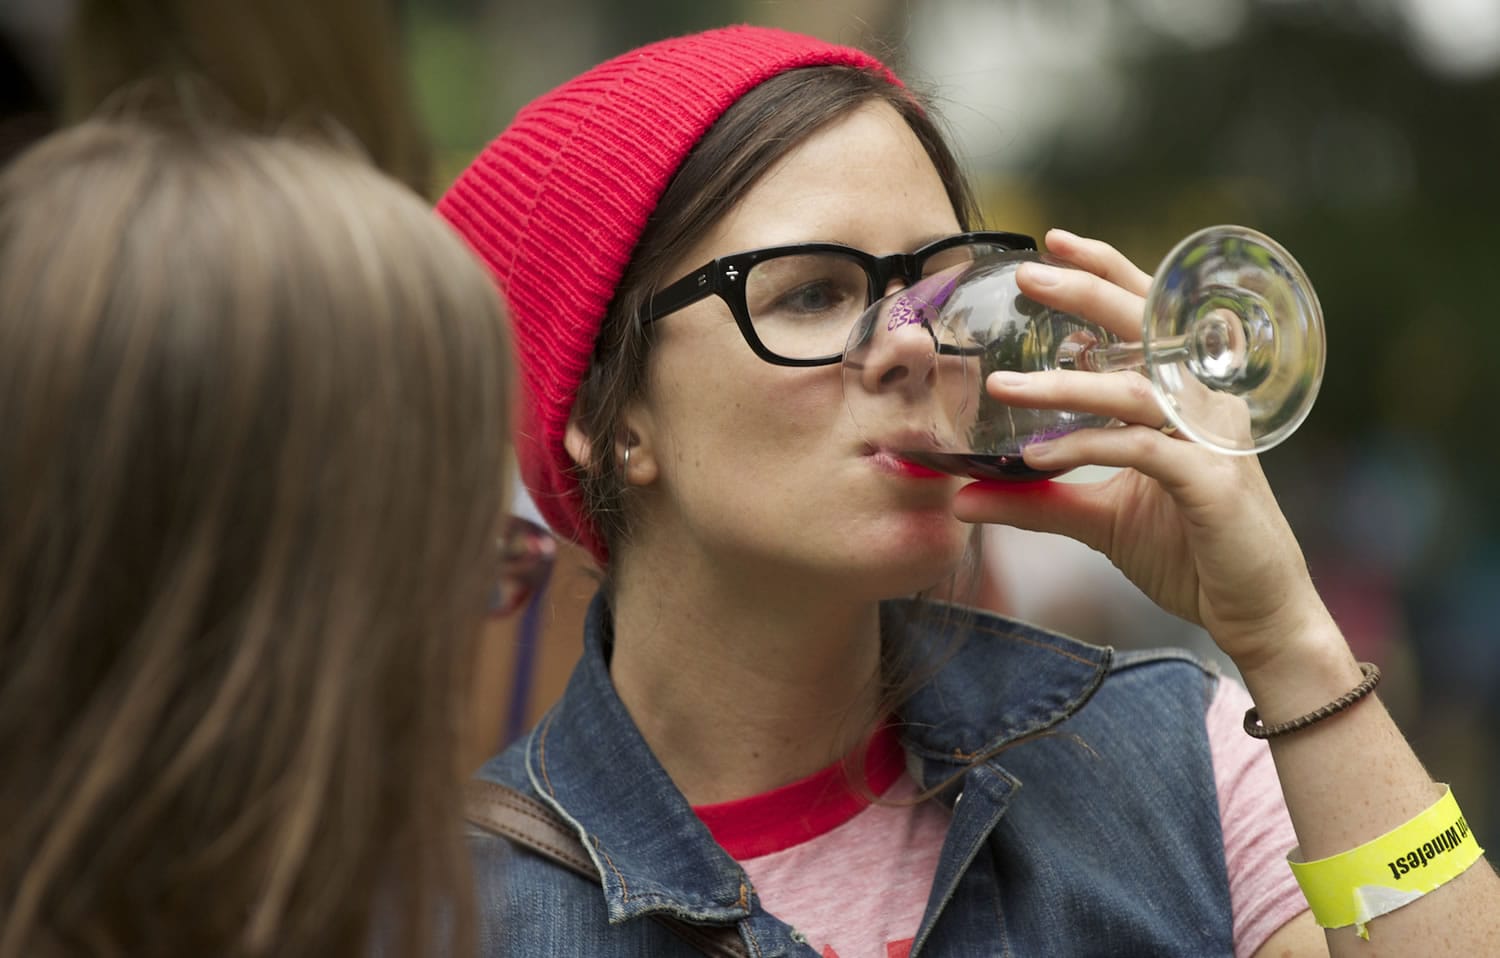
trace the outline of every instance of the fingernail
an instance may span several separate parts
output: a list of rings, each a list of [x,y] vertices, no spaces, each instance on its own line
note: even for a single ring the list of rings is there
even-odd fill
[[[1066,241],[1079,239],[1077,235],[1067,230],[1056,227],[1048,229],[1047,236],[1047,240],[1060,239]]]
[[[1025,385],[1027,381],[1026,374],[1012,371],[997,371],[990,374],[989,380],[992,385],[1003,388],[1013,388]]]
[[[1027,263],[1021,266],[1021,270],[1025,272],[1025,278],[1034,286],[1049,287],[1057,285],[1061,280],[1061,271],[1054,267],[1036,263]]]
[[[1053,452],[1055,447],[1052,441],[1042,440],[1025,445],[1022,451],[1025,459],[1037,465],[1038,461],[1046,458]]]

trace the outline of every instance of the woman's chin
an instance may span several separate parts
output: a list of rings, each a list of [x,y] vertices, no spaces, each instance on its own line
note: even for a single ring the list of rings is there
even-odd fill
[[[930,535],[894,535],[884,540],[876,539],[862,543],[850,560],[872,581],[881,583],[879,598],[905,596],[949,584],[962,564],[968,544],[967,527],[934,529]]]

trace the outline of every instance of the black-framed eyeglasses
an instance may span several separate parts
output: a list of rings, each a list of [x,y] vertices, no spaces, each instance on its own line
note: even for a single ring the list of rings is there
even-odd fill
[[[990,255],[1038,248],[1033,237],[1011,232],[979,231],[944,237],[913,252],[878,256],[842,244],[814,242],[756,249],[717,258],[654,294],[639,318],[644,325],[715,294],[727,304],[745,341],[759,358],[775,365],[807,367],[839,363],[855,320],[897,279],[908,285],[934,274]]]
[[[547,529],[521,516],[509,515],[505,527],[495,544],[499,568],[489,601],[488,613],[491,618],[504,617],[517,610],[545,586],[555,561],[557,547],[555,538]]]

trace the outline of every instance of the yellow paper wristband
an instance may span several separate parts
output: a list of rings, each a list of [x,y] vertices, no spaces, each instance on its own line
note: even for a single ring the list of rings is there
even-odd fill
[[[1319,925],[1327,929],[1355,925],[1361,938],[1369,939],[1366,924],[1376,917],[1398,909],[1459,876],[1484,854],[1446,785],[1444,794],[1434,805],[1388,833],[1341,854],[1309,862],[1288,861]]]

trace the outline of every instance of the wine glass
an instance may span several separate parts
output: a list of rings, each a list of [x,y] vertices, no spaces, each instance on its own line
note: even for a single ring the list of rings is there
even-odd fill
[[[1226,454],[1259,454],[1293,433],[1309,413],[1324,374],[1325,338],[1320,306],[1305,272],[1285,249],[1265,235],[1246,227],[1226,225],[1203,229],[1182,240],[1164,259],[1147,294],[1139,341],[1125,341],[1086,319],[1046,307],[1018,291],[1015,270],[1026,261],[1061,263],[1033,250],[990,254],[930,276],[874,302],[853,326],[843,358],[846,403],[865,437],[916,463],[955,474],[988,479],[1031,480],[1057,474],[1030,469],[1021,458],[1026,445],[1086,428],[1118,424],[1108,417],[1071,411],[1012,407],[990,398],[983,383],[990,372],[1072,369],[1100,372],[1135,370],[1148,376],[1167,423],[1188,438]]]

